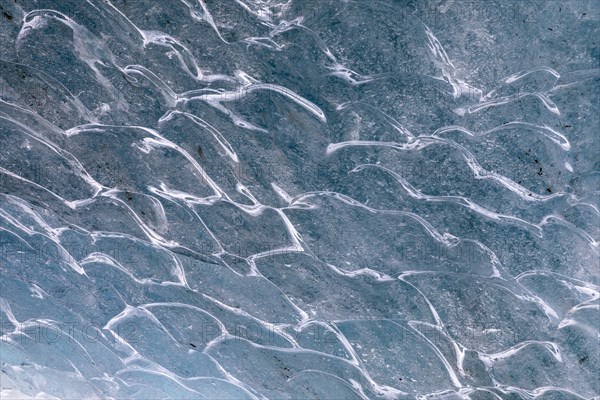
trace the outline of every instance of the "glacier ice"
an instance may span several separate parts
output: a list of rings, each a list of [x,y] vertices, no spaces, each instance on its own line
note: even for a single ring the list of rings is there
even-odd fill
[[[456,399],[568,399],[600,397],[599,152],[600,5],[596,1],[345,0],[0,0],[0,399],[284,399]]]

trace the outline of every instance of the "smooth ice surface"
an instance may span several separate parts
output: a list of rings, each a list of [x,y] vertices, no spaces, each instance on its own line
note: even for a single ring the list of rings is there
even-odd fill
[[[573,399],[600,396],[599,157],[600,10],[598,1],[299,0],[0,0],[0,398],[119,399],[394,399],[398,398],[477,399]]]

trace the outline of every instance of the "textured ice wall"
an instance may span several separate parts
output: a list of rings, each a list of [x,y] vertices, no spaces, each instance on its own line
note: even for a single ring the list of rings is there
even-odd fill
[[[0,0],[0,397],[80,399],[381,398],[560,399],[599,396],[599,142],[599,6],[597,1],[513,1],[161,0]]]

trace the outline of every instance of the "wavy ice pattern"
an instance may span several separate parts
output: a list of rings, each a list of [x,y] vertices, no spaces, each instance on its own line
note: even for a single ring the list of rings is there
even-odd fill
[[[305,0],[0,0],[0,347],[2,399],[306,399],[578,399],[600,396],[599,159],[599,5],[593,1],[520,2]]]

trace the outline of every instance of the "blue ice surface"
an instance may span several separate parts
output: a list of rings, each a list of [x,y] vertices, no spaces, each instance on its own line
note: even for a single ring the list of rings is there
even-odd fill
[[[322,0],[0,0],[0,399],[572,399],[600,397],[599,160],[600,7],[598,1]]]

